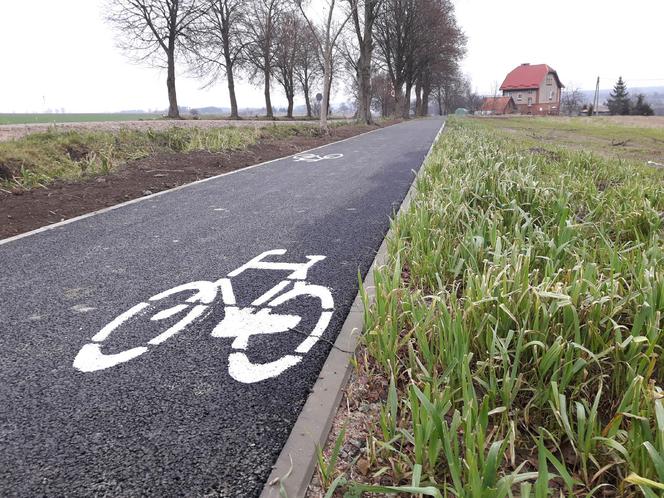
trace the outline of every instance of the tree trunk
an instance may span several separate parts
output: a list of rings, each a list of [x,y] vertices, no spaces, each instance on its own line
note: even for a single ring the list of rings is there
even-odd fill
[[[272,119],[274,118],[271,101],[270,86],[270,72],[268,68],[264,72],[264,92],[266,108],[266,114],[267,118]]]
[[[229,92],[231,109],[231,118],[235,119],[239,119],[238,107],[235,90],[233,70],[232,71],[232,66],[227,63],[226,67],[227,79],[227,83]]]
[[[357,73],[359,88],[358,120],[364,124],[370,125],[373,121],[371,111],[371,40],[367,42],[365,38],[365,46],[361,47],[361,52],[358,60]]]
[[[438,106],[439,114],[441,116],[443,116],[443,112],[442,97],[440,88],[438,88],[437,91],[436,98]]]
[[[286,95],[288,101],[287,116],[287,117],[292,119],[293,118],[294,100],[294,96],[293,92],[291,92]]]
[[[332,111],[331,104],[331,89],[334,76],[333,72],[332,71],[332,67],[330,64],[330,73],[328,85],[327,104],[327,113],[328,117],[329,117]]]
[[[167,85],[169,104],[168,118],[177,119],[180,118],[176,92],[175,77],[175,59],[174,50],[170,50],[167,56]]]
[[[421,105],[422,111],[421,117],[422,115],[424,117],[429,115],[429,106],[431,89],[423,88],[422,97],[422,101]]]
[[[328,131],[328,118],[331,75],[331,50],[327,49],[324,55],[323,96],[321,104],[320,128],[326,132]]]
[[[305,103],[307,111],[307,116],[308,118],[312,118],[313,114],[312,113],[312,107],[310,97],[310,91],[309,86],[308,79],[305,79],[305,82],[303,86],[304,97],[305,99]]]
[[[403,119],[410,119],[410,111],[412,83],[406,83],[406,90],[403,102]]]
[[[416,99],[415,110],[415,115],[417,116],[421,116],[423,115],[422,110],[422,101],[421,92],[422,88],[419,79],[416,83],[415,90]]]
[[[395,93],[394,98],[395,105],[394,112],[394,117],[402,117],[404,113],[403,107],[404,99],[402,92],[402,86],[396,87],[395,85],[394,92]]]
[[[430,78],[426,75],[425,76],[422,83],[422,99],[421,104],[422,116],[429,116],[429,104],[430,100],[431,90]]]

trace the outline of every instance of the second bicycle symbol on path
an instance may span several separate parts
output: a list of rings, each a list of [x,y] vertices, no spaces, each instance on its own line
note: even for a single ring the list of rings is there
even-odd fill
[[[309,283],[307,277],[310,269],[326,257],[319,255],[306,256],[307,261],[298,263],[275,261],[274,257],[284,256],[286,250],[278,249],[264,252],[217,281],[197,281],[180,285],[155,295],[120,314],[101,329],[80,350],[74,360],[73,367],[82,372],[93,372],[107,369],[138,358],[210,315],[217,305],[223,305],[223,319],[211,330],[211,336],[217,338],[232,338],[232,351],[228,358],[228,371],[232,378],[241,383],[253,383],[276,377],[301,362],[303,358],[319,340],[328,327],[334,311],[334,301],[330,290],[326,287]],[[251,337],[279,334],[288,332],[294,332],[305,337],[293,351],[269,363],[252,362],[247,355]],[[183,317],[142,345],[116,353],[103,353],[104,342],[119,329],[127,330],[137,326],[138,320],[169,323],[179,315]],[[248,306],[240,306],[237,302],[232,280],[248,270],[275,272],[286,272],[285,278],[270,289],[254,299]],[[305,317],[288,313],[275,312],[276,308],[297,300],[307,303],[307,310],[315,304],[317,320],[306,332],[297,329]],[[174,297],[178,298],[179,303],[161,310]]]
[[[308,163],[318,162],[326,160],[330,160],[339,159],[345,156],[341,153],[324,155],[323,156],[311,153],[301,153],[296,155],[292,157],[295,162],[310,162]]]

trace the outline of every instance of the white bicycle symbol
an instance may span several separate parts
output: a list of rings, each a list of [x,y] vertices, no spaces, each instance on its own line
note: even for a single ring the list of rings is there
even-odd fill
[[[339,153],[335,154],[330,154],[323,156],[318,155],[310,153],[303,154],[298,154],[293,156],[294,162],[317,162],[325,160],[329,160],[338,159],[344,157],[344,155]]]
[[[329,325],[333,313],[334,303],[330,290],[323,286],[306,283],[308,270],[318,262],[324,260],[326,256],[308,256],[305,263],[289,263],[264,260],[270,256],[283,256],[287,250],[280,249],[264,252],[217,281],[199,281],[184,284],[158,294],[120,314],[92,337],[91,342],[81,348],[74,360],[73,367],[82,372],[93,372],[110,368],[138,357],[183,331],[193,323],[210,315],[216,297],[220,293],[224,306],[224,317],[213,329],[211,335],[218,338],[235,338],[231,346],[234,350],[229,356],[229,375],[241,383],[253,383],[275,377],[299,363],[318,341]],[[252,363],[244,352],[248,348],[250,336],[282,333],[294,330],[303,317],[286,314],[273,314],[273,308],[302,296],[320,299],[321,314],[312,331],[299,345],[294,352],[269,363]],[[162,321],[187,311],[183,318],[143,345],[114,354],[103,354],[101,345],[115,330],[133,318],[147,314],[149,309],[157,307],[159,301],[181,293],[192,293],[183,303],[155,313],[149,320]],[[236,302],[231,280],[249,269],[280,271],[289,271],[290,275],[245,307],[239,307]]]

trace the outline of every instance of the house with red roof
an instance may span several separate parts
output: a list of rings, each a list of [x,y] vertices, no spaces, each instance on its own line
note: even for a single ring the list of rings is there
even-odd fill
[[[546,64],[533,65],[529,64],[522,64],[509,73],[500,88],[504,96],[513,98],[520,114],[545,115],[558,115],[560,111],[561,94],[564,87],[556,71]]]
[[[488,97],[484,98],[480,114],[485,115],[497,115],[514,114],[518,112],[517,107],[512,97],[506,96],[508,97]]]

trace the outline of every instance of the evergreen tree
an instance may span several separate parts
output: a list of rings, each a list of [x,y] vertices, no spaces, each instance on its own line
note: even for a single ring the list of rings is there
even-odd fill
[[[626,85],[621,77],[620,77],[613,90],[607,103],[611,115],[630,115],[630,105],[629,94]]]
[[[640,116],[654,116],[654,111],[650,105],[645,101],[645,96],[642,94],[637,95],[637,100],[635,104],[632,109],[632,114]]]

